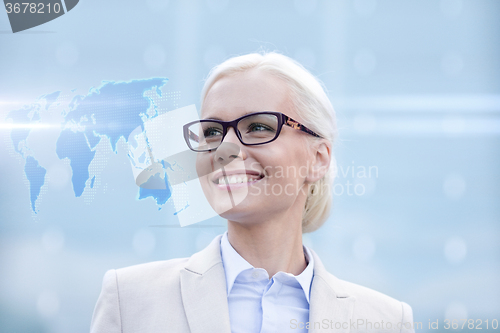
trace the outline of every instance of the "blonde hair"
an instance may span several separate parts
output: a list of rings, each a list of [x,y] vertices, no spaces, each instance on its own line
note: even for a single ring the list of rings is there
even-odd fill
[[[255,53],[230,58],[212,69],[205,82],[201,95],[201,102],[202,106],[208,92],[215,82],[224,77],[254,69],[262,70],[284,81],[290,89],[293,104],[303,120],[305,126],[309,128],[333,144],[337,136],[337,129],[334,109],[321,83],[307,70],[301,64],[286,56],[275,52]],[[336,175],[336,161],[332,152],[332,158],[329,169],[323,178],[310,185],[302,217],[302,233],[316,231],[327,219],[331,208],[333,199],[331,186]]]

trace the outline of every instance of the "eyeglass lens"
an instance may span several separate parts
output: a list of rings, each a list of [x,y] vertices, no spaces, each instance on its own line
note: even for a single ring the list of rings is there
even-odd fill
[[[237,127],[242,139],[242,142],[246,144],[252,144],[265,143],[273,140],[276,135],[278,127],[278,119],[275,115],[267,114],[258,114],[243,118],[238,122]],[[223,128],[222,124],[215,122],[199,122],[192,124],[189,128],[189,139],[191,147],[196,150],[204,150],[215,149],[221,144],[223,137]]]

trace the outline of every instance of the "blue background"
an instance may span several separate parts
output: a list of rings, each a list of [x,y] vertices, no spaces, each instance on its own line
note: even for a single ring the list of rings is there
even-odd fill
[[[427,330],[429,320],[442,322],[445,318],[500,319],[500,153],[500,2],[496,0],[433,0],[231,1],[227,0],[155,1],[108,1],[82,0],[72,11],[55,20],[21,33],[11,34],[6,12],[0,15],[0,297],[0,326],[4,332],[87,332],[105,270],[149,261],[191,256],[225,230],[225,221],[217,217],[191,228],[156,227],[152,225],[179,225],[170,201],[160,211],[152,197],[140,201],[122,139],[113,153],[110,144],[103,147],[93,167],[100,172],[88,193],[76,198],[72,188],[70,165],[56,157],[56,144],[61,128],[33,129],[28,143],[53,180],[42,185],[36,215],[32,209],[23,158],[14,151],[7,114],[35,101],[39,96],[57,91],[87,93],[91,87],[100,87],[102,80],[125,81],[157,77],[170,79],[163,88],[175,106],[199,105],[199,93],[210,67],[231,56],[262,50],[277,50],[300,61],[325,83],[337,114],[340,135],[336,147],[339,171],[332,215],[319,231],[304,236],[304,242],[318,253],[329,271],[341,278],[370,287],[412,305],[415,319]],[[352,176],[352,168],[378,170],[369,177]]]

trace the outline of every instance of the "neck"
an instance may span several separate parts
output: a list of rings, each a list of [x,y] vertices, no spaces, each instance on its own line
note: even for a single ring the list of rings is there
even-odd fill
[[[295,275],[299,275],[307,266],[302,245],[302,229],[301,224],[302,210],[299,213],[291,211],[276,218],[259,223],[247,224],[228,220],[228,239],[233,248],[247,261],[254,267],[266,269],[270,278],[280,271],[286,272]]]

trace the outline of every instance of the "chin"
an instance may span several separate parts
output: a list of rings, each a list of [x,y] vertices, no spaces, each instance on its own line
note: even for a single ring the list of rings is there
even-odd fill
[[[255,225],[260,223],[264,223],[268,220],[263,216],[261,216],[261,213],[255,213],[255,210],[250,210],[246,208],[240,207],[235,207],[219,215],[223,218],[229,221],[237,223],[240,225]]]
[[[250,212],[254,212],[258,209],[259,205],[252,204],[253,198],[248,196],[248,191],[244,191],[240,189],[241,190],[233,190],[229,192],[216,193],[220,191],[211,191],[207,197],[208,202],[217,214],[226,219],[230,219],[232,217],[236,217],[251,214]]]

